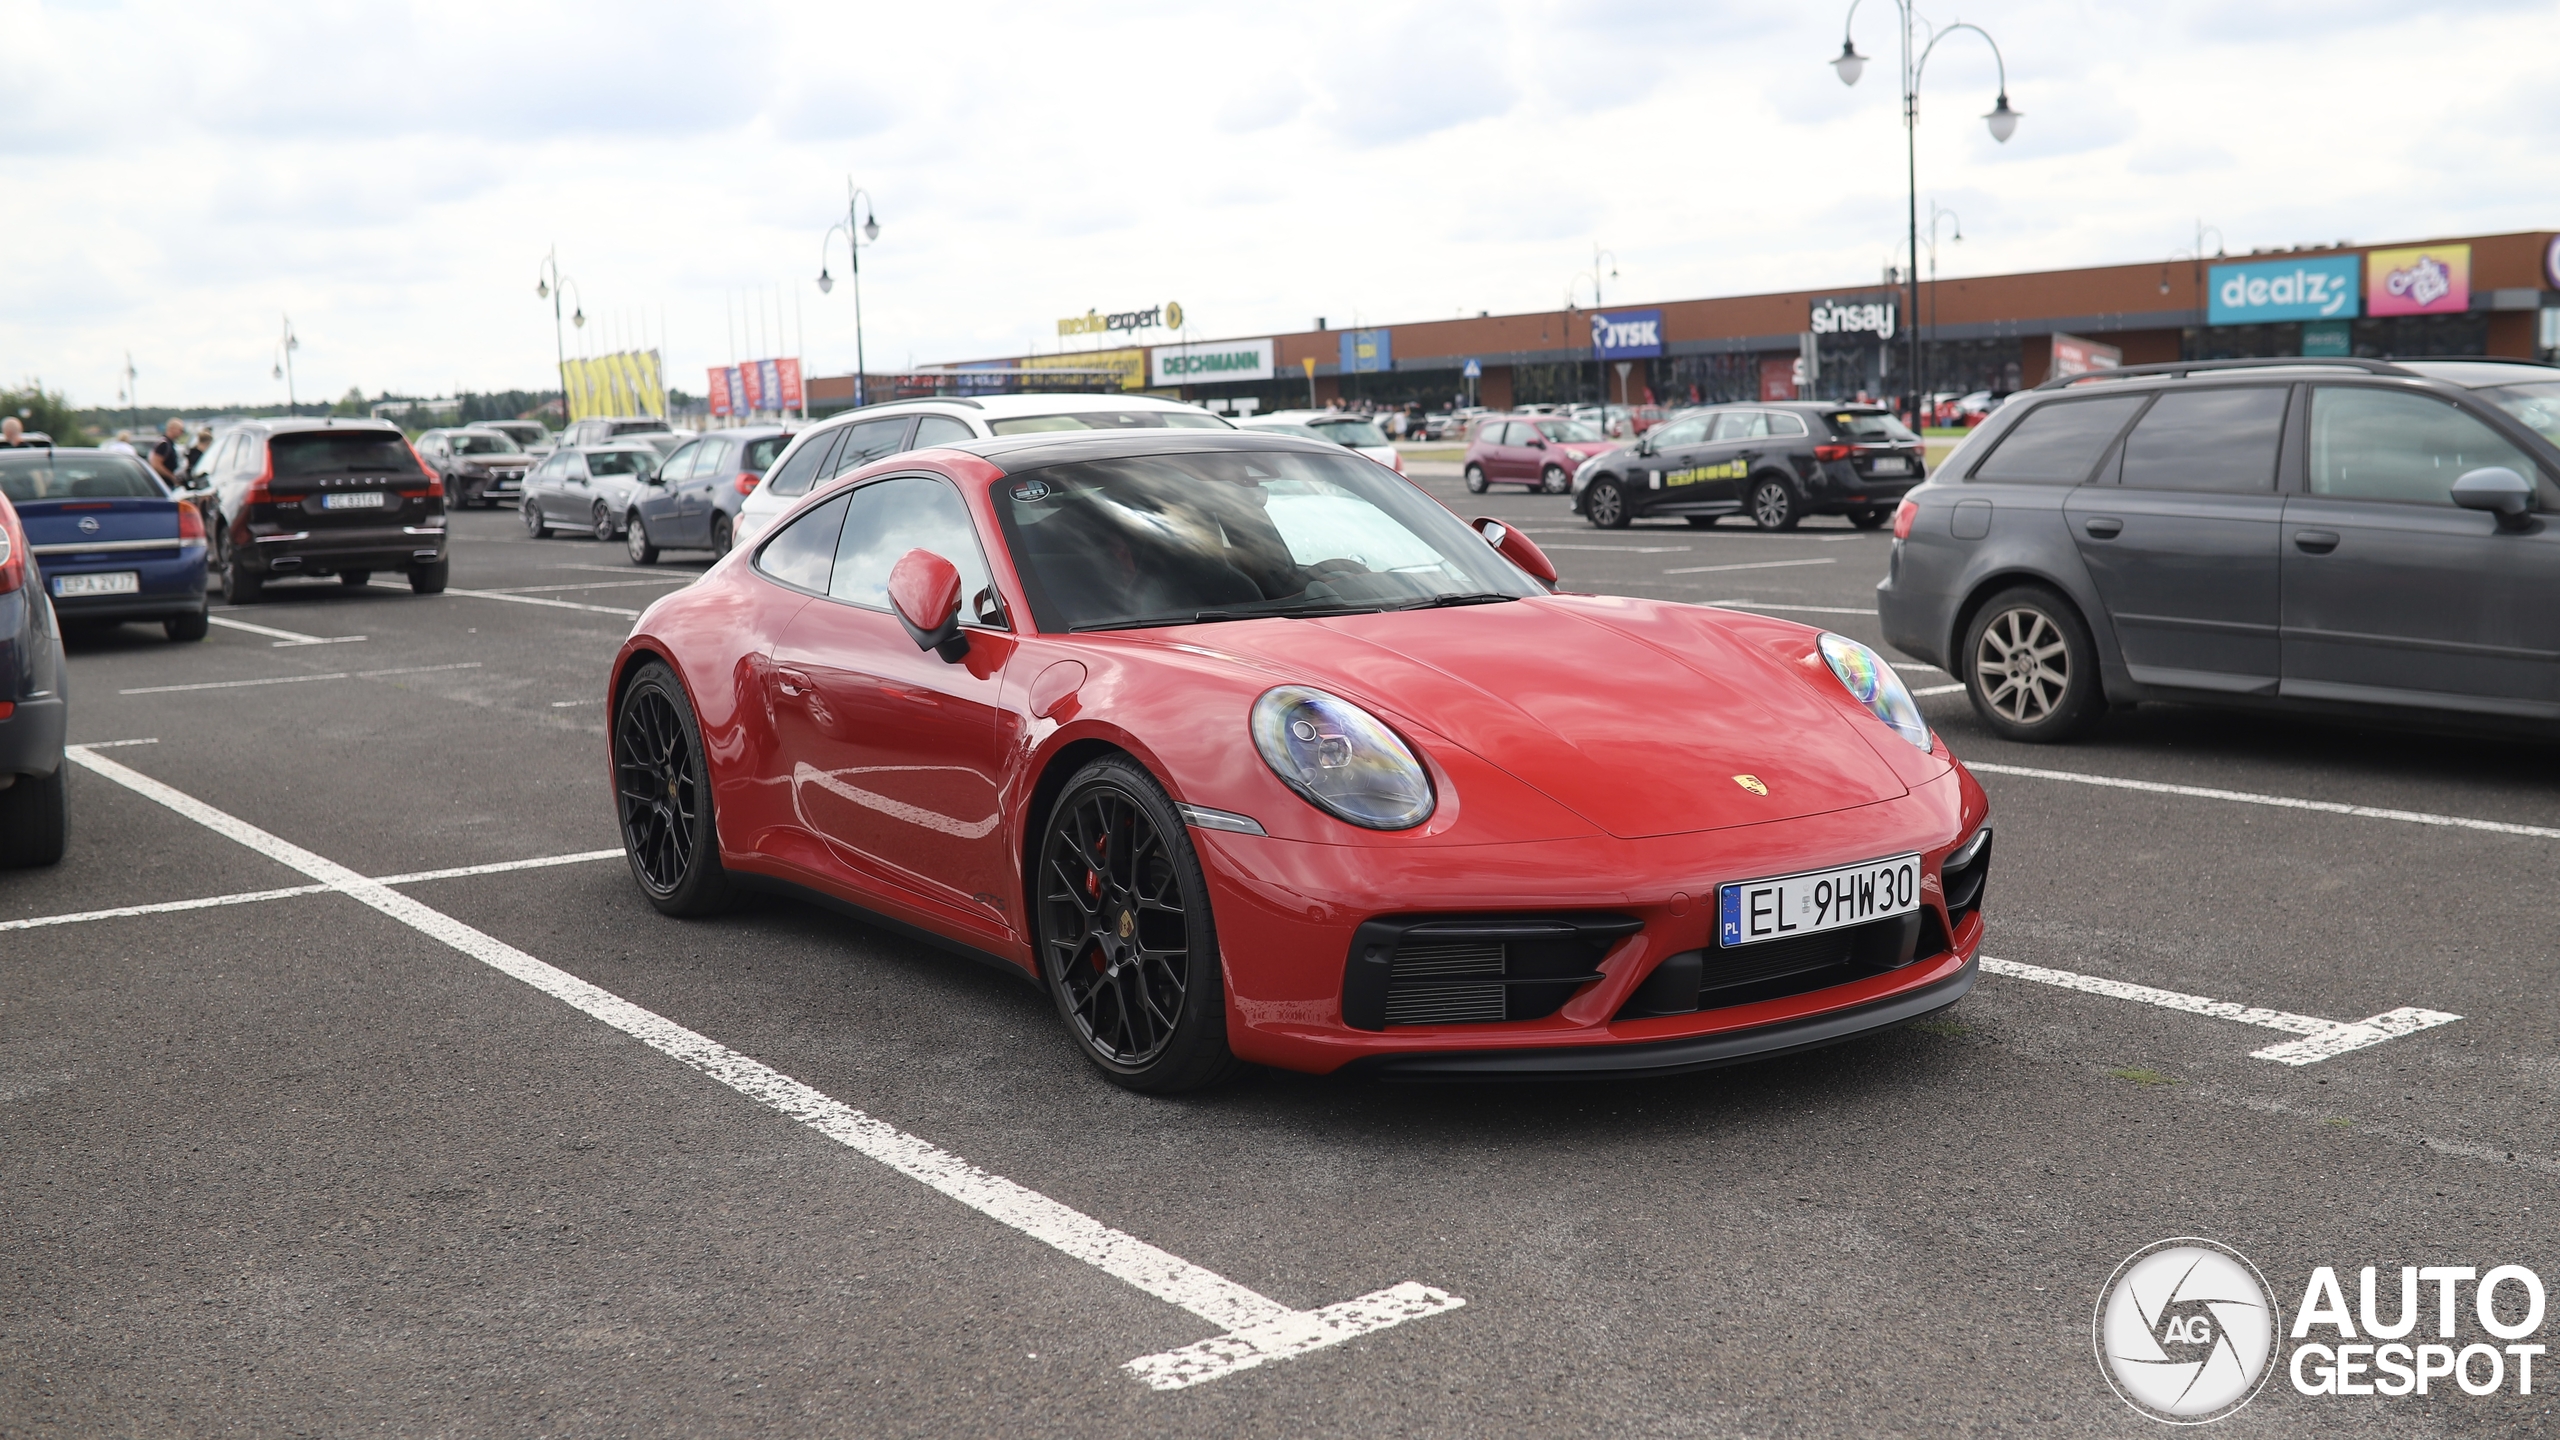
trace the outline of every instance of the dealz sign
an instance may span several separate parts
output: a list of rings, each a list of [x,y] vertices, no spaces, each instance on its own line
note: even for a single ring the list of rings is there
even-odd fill
[[[1891,296],[1819,298],[1811,304],[1809,330],[1818,336],[1841,335],[1871,335],[1880,340],[1889,340],[1896,334],[1898,306]]]

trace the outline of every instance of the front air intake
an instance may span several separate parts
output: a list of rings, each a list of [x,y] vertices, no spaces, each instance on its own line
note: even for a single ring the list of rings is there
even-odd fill
[[[1615,915],[1417,917],[1367,922],[1356,934],[1346,968],[1342,1005],[1346,1025],[1376,1031],[1390,1026],[1486,1023],[1542,1018],[1553,1013],[1582,986],[1602,978],[1596,968],[1613,944],[1643,928],[1641,920]]]

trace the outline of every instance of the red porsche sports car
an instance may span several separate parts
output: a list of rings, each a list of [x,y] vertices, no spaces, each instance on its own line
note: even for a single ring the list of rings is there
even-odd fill
[[[1984,792],[1929,730],[1893,669],[1860,643],[1772,618],[1640,599],[1551,593],[1554,570],[1527,537],[1491,521],[1462,522],[1408,481],[1337,447],[1268,433],[1156,430],[1003,437],[896,455],[813,492],[761,539],[647,609],[611,672],[610,762],[633,875],[652,903],[672,916],[712,912],[747,885],[815,897],[1034,980],[1050,994],[1084,1054],[1121,1085],[1165,1092],[1213,1083],[1244,1063],[1443,1078],[1668,1073],[1828,1043],[1949,1006],[1973,985],[1990,838]]]

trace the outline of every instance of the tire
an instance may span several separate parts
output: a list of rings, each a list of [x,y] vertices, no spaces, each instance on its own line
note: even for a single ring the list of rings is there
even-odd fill
[[[1464,480],[1467,491],[1472,494],[1484,494],[1489,488],[1489,482],[1482,467],[1476,464],[1470,464],[1465,467]]]
[[[547,538],[551,533],[551,528],[537,501],[528,496],[522,503],[520,508],[523,522],[529,538],[537,540]]]
[[[341,570],[339,577],[342,585],[348,588],[360,588],[369,583],[371,572],[363,569]]]
[[[1087,764],[1063,788],[1040,832],[1035,913],[1042,977],[1079,1049],[1114,1085],[1159,1095],[1199,1089],[1233,1078],[1243,1068],[1228,1049],[1221,967],[1206,884],[1183,823],[1160,785],[1137,763],[1116,754]]]
[[[448,492],[451,502],[451,508],[468,510],[478,503],[464,483],[457,480],[448,482]]]
[[[67,777],[71,765],[65,758],[50,776],[21,776],[7,790],[0,790],[0,867],[12,868],[54,865],[62,858],[67,841]]]
[[[1752,490],[1750,507],[1753,520],[1759,529],[1766,532],[1792,531],[1802,520],[1802,505],[1791,486],[1783,480],[1772,476],[1759,480]]]
[[[607,506],[599,500],[592,508],[590,520],[590,531],[594,539],[601,543],[608,543],[617,537],[611,514]]]
[[[1620,483],[1612,478],[1592,481],[1584,497],[1585,518],[1596,529],[1625,529],[1631,521],[1630,508]]]
[[[450,560],[440,560],[432,563],[415,566],[409,572],[409,582],[414,593],[422,595],[442,594],[448,584]]]
[[[1540,489],[1546,494],[1557,495],[1569,493],[1571,488],[1571,475],[1559,466],[1549,466],[1542,472]]]
[[[2106,709],[2093,640],[2077,610],[2061,594],[2043,586],[2020,586],[2001,592],[1984,604],[1969,625],[1960,655],[1968,696],[1977,715],[2001,738],[2028,743],[2057,743],[2083,733]]]
[[[641,514],[634,509],[626,518],[624,537],[627,557],[633,565],[650,565],[656,563],[660,553],[650,538]]]
[[[204,640],[209,632],[209,614],[201,607],[194,611],[167,617],[163,621],[164,634],[171,642],[191,642]]]
[[[619,697],[613,720],[613,752],[618,819],[632,875],[649,902],[663,914],[681,918],[717,914],[735,902],[735,888],[721,863],[707,761],[694,710],[672,669],[655,660],[644,663]]]
[[[732,522],[726,514],[714,515],[710,528],[710,547],[715,560],[726,555],[732,547],[734,531]]]
[[[1688,526],[1692,528],[1702,529],[1713,528],[1721,517],[1715,515],[1693,515],[1684,517]]]
[[[1854,527],[1863,531],[1871,531],[1881,528],[1890,517],[1891,511],[1878,508],[1869,508],[1850,512],[1849,519]]]
[[[227,604],[237,606],[255,603],[263,591],[264,577],[247,569],[236,555],[228,556],[224,580],[224,599]]]

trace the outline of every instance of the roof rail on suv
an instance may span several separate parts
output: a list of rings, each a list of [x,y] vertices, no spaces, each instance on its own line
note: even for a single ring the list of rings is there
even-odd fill
[[[2148,376],[2180,377],[2196,372],[2284,367],[2329,366],[2358,369],[2368,373],[2417,378],[2416,373],[2390,362],[2368,357],[2271,357],[2174,362],[2128,366],[2054,378],[2040,384],[2036,390],[2060,389],[2081,382]]]

